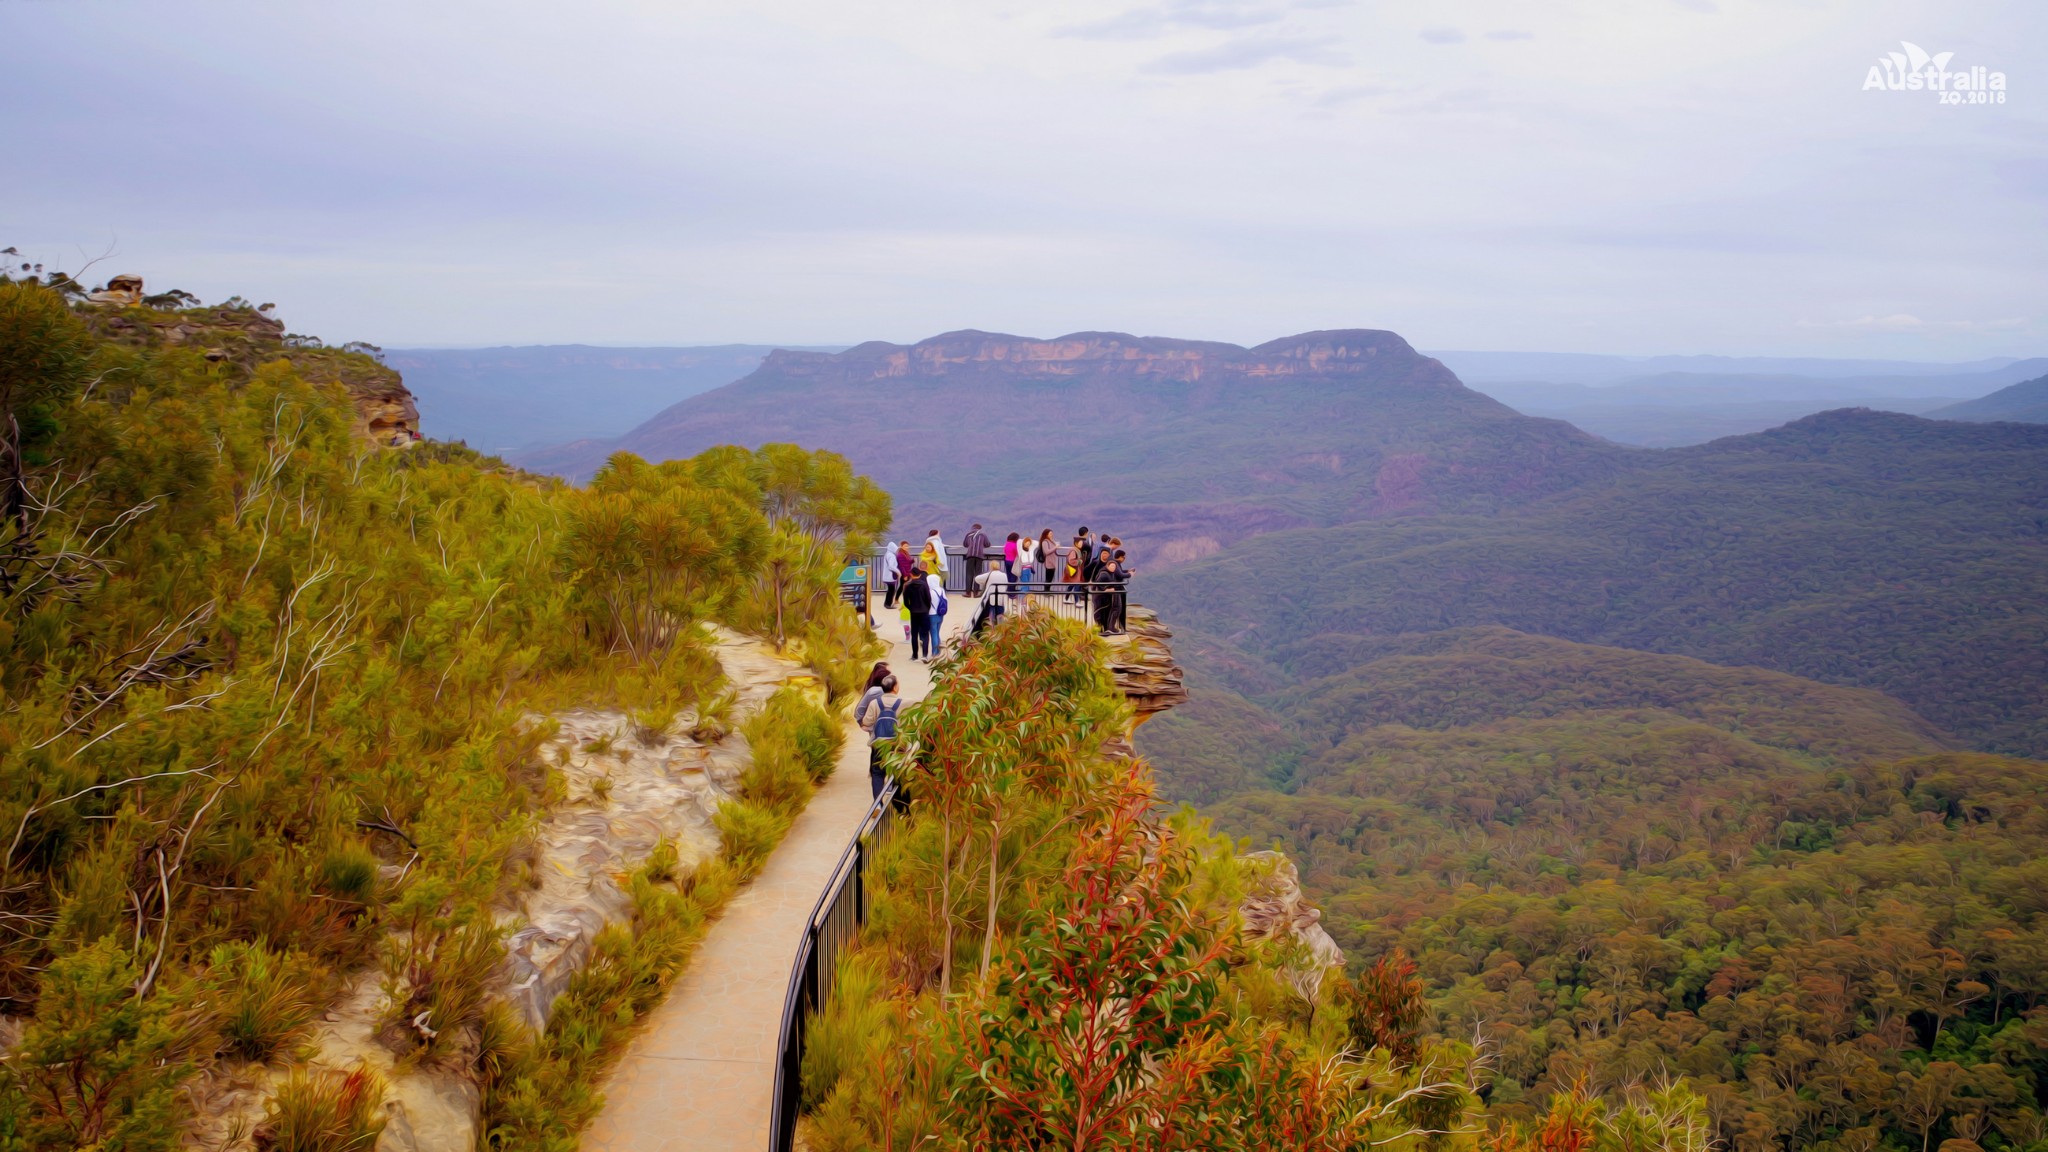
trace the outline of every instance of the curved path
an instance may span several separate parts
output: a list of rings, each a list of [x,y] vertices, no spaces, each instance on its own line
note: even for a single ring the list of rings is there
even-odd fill
[[[784,998],[807,917],[871,804],[866,734],[847,721],[847,739],[833,775],[821,786],[759,875],[726,906],[664,1002],[651,1012],[630,1048],[602,1085],[606,1107],[581,1137],[584,1152],[763,1152],[768,1146],[776,1055]],[[896,613],[878,611],[876,633],[890,646],[886,656],[906,700],[921,699],[931,684],[927,666],[913,662]],[[980,604],[955,594],[945,624],[947,639],[963,634]]]

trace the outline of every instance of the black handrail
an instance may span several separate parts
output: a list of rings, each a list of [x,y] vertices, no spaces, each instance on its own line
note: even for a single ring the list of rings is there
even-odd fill
[[[802,1064],[809,1016],[823,1008],[831,995],[838,957],[868,919],[869,903],[867,872],[871,851],[891,832],[899,789],[892,778],[877,796],[831,874],[806,923],[786,993],[777,1054],[771,1122],[771,1152],[791,1152],[800,1097]]]

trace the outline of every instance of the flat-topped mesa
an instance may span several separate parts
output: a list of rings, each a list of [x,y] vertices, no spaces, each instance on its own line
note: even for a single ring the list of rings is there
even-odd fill
[[[1348,376],[1396,365],[1433,366],[1451,387],[1458,382],[1445,368],[1418,354],[1401,336],[1388,331],[1359,329],[1309,332],[1248,348],[1228,343],[1083,331],[1047,340],[973,330],[949,332],[907,346],[874,340],[839,353],[775,351],[763,362],[762,374],[835,382],[943,377],[962,368],[1020,378],[1058,379],[1083,375],[1120,375],[1192,382],[1217,373],[1249,378],[1291,376]]]

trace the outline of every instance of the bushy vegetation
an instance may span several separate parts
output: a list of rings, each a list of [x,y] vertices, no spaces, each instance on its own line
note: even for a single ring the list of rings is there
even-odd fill
[[[812,1148],[1327,1149],[1440,1146],[1457,1134],[1468,1144],[1482,1133],[1475,1092],[1484,1085],[1484,1059],[1467,1044],[1420,1034],[1421,988],[1393,963],[1355,983],[1338,974],[1298,991],[1305,961],[1299,944],[1246,938],[1236,912],[1255,870],[1190,819],[1160,817],[1143,763],[1105,753],[1130,716],[1105,669],[1101,641],[1073,623],[1021,613],[942,666],[932,695],[906,710],[898,763],[915,805],[875,863],[870,924],[840,967],[835,999],[812,1025],[802,1087]],[[1698,1147],[1655,1141],[1637,1147]]]
[[[381,962],[396,1029],[424,1060],[463,1060],[486,1023],[487,984],[501,957],[498,912],[515,883],[515,860],[548,796],[527,713],[587,702],[663,715],[717,695],[700,621],[755,627],[776,616],[809,662],[832,671],[870,656],[868,637],[819,618],[831,602],[807,594],[887,520],[886,499],[831,459],[784,446],[655,468],[623,456],[587,491],[524,475],[456,446],[389,451],[362,437],[352,395],[396,380],[366,354],[280,338],[281,326],[242,302],[184,310],[75,304],[40,282],[0,281],[0,859],[0,1001],[31,1022],[0,1078],[0,1120],[29,1147],[152,1148],[175,1138],[179,1080],[206,1061],[288,1055],[308,1011],[287,985],[324,997],[338,976]],[[761,590],[776,542],[795,532],[815,545],[779,573],[772,605]]]

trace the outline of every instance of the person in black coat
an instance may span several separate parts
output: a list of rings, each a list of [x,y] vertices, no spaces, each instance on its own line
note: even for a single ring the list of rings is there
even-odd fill
[[[913,660],[930,656],[930,615],[933,608],[933,593],[922,565],[912,568],[912,578],[902,590],[902,603],[910,614],[912,655]]]

